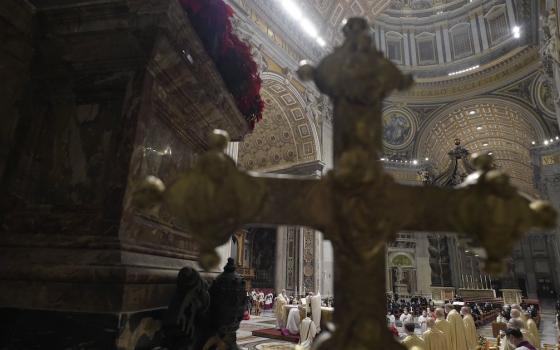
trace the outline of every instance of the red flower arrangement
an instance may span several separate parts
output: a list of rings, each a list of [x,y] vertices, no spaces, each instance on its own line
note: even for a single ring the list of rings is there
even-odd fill
[[[192,24],[210,57],[214,62],[224,81],[226,86],[235,99],[237,107],[244,116],[252,129],[257,122],[262,119],[264,104],[260,95],[261,81],[256,64],[251,54],[249,46],[238,38],[233,32],[231,21],[233,14],[233,9],[222,0],[179,0],[187,13]]]

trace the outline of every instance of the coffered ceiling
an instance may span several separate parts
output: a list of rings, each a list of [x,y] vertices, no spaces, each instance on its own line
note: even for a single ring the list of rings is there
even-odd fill
[[[535,194],[533,182],[533,174],[529,150],[533,142],[543,138],[544,132],[530,112],[513,103],[496,99],[488,100],[480,99],[437,113],[419,135],[417,152],[427,157],[437,166],[440,172],[447,167],[450,161],[447,153],[454,147],[453,143],[455,138],[461,139],[463,145],[472,153],[491,153],[497,166],[511,177],[512,182],[523,191],[530,194]]]
[[[316,10],[325,26],[325,40],[332,42],[339,36],[342,21],[346,18],[356,16],[366,17],[370,23],[378,15],[391,5],[392,0],[305,0],[301,2]]]

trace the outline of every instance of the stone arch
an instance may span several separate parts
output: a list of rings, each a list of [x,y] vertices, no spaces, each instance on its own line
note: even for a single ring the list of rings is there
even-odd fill
[[[414,153],[417,159],[429,158],[439,171],[445,170],[449,163],[447,152],[453,148],[453,142],[456,137],[461,139],[463,145],[473,153],[492,153],[496,165],[508,174],[512,180],[522,191],[535,195],[530,153],[532,142],[542,140],[546,134],[546,127],[535,113],[521,104],[508,99],[491,97],[482,97],[449,105],[433,113],[422,127],[418,135]]]
[[[260,75],[263,81],[261,92],[265,105],[263,120],[258,123],[252,133],[246,136],[239,146],[238,162],[241,167],[247,170],[258,170],[268,172],[275,172],[299,164],[320,160],[321,156],[319,138],[315,124],[306,113],[306,104],[296,88],[282,76],[271,72],[265,72]]]

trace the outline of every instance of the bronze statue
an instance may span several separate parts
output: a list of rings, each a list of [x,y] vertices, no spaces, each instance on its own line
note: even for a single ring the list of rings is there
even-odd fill
[[[505,253],[510,251],[523,232],[532,227],[554,227],[556,218],[555,213],[549,204],[541,201],[533,202],[519,195],[505,174],[491,168],[491,157],[484,155],[474,159],[475,171],[458,189],[399,185],[384,172],[379,157],[381,150],[381,106],[383,98],[394,89],[405,89],[413,83],[411,77],[404,75],[372,45],[367,22],[360,18],[350,18],[344,26],[345,43],[322,60],[316,68],[304,64],[298,72],[301,78],[314,80],[319,90],[328,95],[334,106],[334,134],[335,168],[321,179],[297,179],[284,176],[258,176],[239,171],[232,160],[223,153],[228,140],[225,132],[217,131],[211,136],[212,148],[200,158],[198,164],[167,189],[158,179],[150,178],[138,192],[138,205],[148,207],[161,199],[181,224],[186,225],[201,248],[200,265],[207,269],[219,261],[214,249],[228,240],[231,232],[245,224],[274,224],[308,226],[321,230],[332,243],[335,254],[335,307],[333,333],[323,332],[315,344],[320,349],[404,349],[386,328],[385,307],[385,244],[393,239],[400,230],[455,231],[469,234],[487,250],[486,270],[498,272]]]

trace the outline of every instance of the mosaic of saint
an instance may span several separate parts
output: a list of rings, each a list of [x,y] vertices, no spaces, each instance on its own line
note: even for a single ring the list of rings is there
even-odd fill
[[[405,145],[410,139],[412,135],[413,131],[413,127],[410,118],[403,114],[397,112],[386,114],[383,118],[383,140],[388,146],[392,146],[396,147]]]

